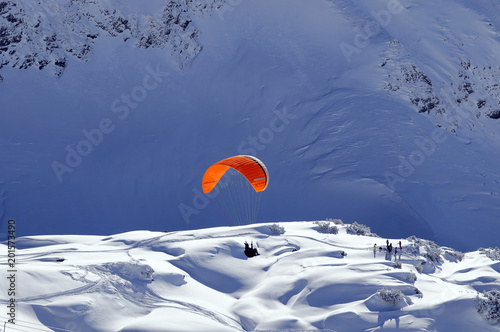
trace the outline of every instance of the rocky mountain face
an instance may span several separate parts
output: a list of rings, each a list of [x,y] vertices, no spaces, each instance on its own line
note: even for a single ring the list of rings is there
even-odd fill
[[[112,0],[101,1],[87,0],[63,0],[47,2],[37,1],[20,3],[16,1],[0,1],[0,70],[5,66],[23,69],[31,67],[48,70],[57,76],[63,75],[69,56],[85,62],[92,56],[95,43],[101,38],[112,37],[141,49],[155,48],[164,49],[173,57],[181,68],[201,51],[203,47],[196,39],[201,32],[192,22],[193,15],[203,15],[219,9],[224,6],[226,0],[216,0],[200,2],[191,0],[169,0],[162,3],[154,13],[148,14],[126,10]],[[395,39],[387,45],[381,65],[386,71],[386,82],[384,87],[387,91],[396,92],[413,105],[419,113],[434,113],[442,115],[444,125],[453,131],[458,125],[457,121],[445,114],[450,105],[476,117],[500,119],[500,84],[495,79],[500,71],[500,67],[491,65],[485,66],[474,64],[470,58],[463,58],[453,77],[449,76],[449,85],[444,89],[434,86],[431,79],[412,57],[410,52],[399,40]],[[451,31],[443,31],[443,42],[459,47],[464,47],[464,41]],[[4,80],[0,73],[0,82]],[[493,24],[489,23],[493,32]]]
[[[459,109],[462,115],[495,119],[500,119],[500,85],[497,78],[500,73],[500,67],[491,65],[485,66],[474,65],[469,58],[461,61],[453,76],[450,76],[444,87],[436,86],[417,63],[411,59],[410,54],[405,51],[404,47],[397,39],[388,44],[384,60],[380,65],[386,69],[387,81],[385,88],[389,92],[398,93],[414,106],[419,113],[442,115],[444,123],[448,121],[447,125],[453,131],[459,126],[459,122],[453,120],[446,114],[448,110]]]
[[[121,41],[142,49],[155,48],[164,49],[172,55],[181,67],[201,51],[203,47],[196,41],[200,31],[192,23],[191,16],[205,14],[221,6],[225,0],[197,2],[191,0],[185,1],[174,0],[165,2],[161,9],[151,15],[122,11],[119,4],[112,1],[73,0],[69,1],[33,1],[20,3],[16,1],[0,1],[0,69],[6,65],[21,69],[32,67],[49,70],[56,76],[62,75],[67,65],[68,57],[72,57],[85,62],[92,56],[94,45],[101,38],[114,37]]]

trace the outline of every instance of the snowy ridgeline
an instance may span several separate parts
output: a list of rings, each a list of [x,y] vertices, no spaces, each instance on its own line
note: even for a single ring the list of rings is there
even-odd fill
[[[165,48],[177,61],[180,67],[199,53],[203,47],[196,41],[199,31],[192,23],[192,16],[209,12],[222,6],[223,0],[204,1],[203,3],[196,1],[165,1],[150,15],[144,14],[144,9],[154,4],[150,4],[135,13],[125,11],[124,5],[112,0],[102,1],[50,1],[46,2],[22,1],[0,1],[0,69],[7,65],[21,69],[32,67],[40,69],[48,68],[58,77],[62,74],[67,65],[67,57],[71,56],[86,62],[93,52],[94,45],[99,38],[108,37],[115,37],[124,42],[128,42],[139,48]]]
[[[45,326],[55,331],[340,331],[371,331],[397,329],[408,331],[499,331],[500,325],[500,249],[484,249],[463,254],[450,248],[440,247],[431,241],[411,237],[407,239],[384,239],[370,232],[369,228],[360,224],[343,224],[340,219],[314,222],[293,222],[278,224],[259,224],[168,233],[137,231],[107,237],[95,236],[32,236],[18,239],[17,262],[16,326],[26,332],[39,331]],[[248,259],[242,251],[245,240],[256,245],[260,255]],[[1,278],[1,289],[8,288],[6,278]],[[392,252],[387,252],[387,241],[393,246]],[[4,313],[0,313],[1,320],[8,320]],[[2,298],[3,307],[8,302]]]

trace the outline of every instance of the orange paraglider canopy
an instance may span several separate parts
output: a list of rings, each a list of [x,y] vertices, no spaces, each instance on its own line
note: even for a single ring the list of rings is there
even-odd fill
[[[233,168],[243,175],[248,180],[257,193],[258,192],[265,190],[268,184],[268,172],[264,164],[258,159],[252,156],[239,155],[222,160],[210,166],[205,173],[202,182],[202,188],[204,193],[209,193],[217,184],[228,169]]]

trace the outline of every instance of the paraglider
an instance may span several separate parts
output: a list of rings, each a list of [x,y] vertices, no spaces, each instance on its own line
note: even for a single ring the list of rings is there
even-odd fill
[[[249,258],[254,257],[260,255],[258,252],[257,248],[254,248],[253,243],[252,241],[250,247],[246,241],[244,244],[245,245],[245,249],[244,251],[245,255]]]
[[[204,193],[211,196],[215,201],[221,205],[228,219],[239,224],[247,224],[255,221],[256,216],[261,196],[261,192],[267,188],[269,181],[269,176],[267,168],[262,161],[255,157],[246,155],[237,155],[219,161],[208,167],[204,174],[202,182],[202,188]]]
[[[204,174],[202,186],[204,193],[209,193],[217,184],[222,177],[231,167],[243,175],[250,183],[257,193],[267,188],[269,175],[266,167],[260,160],[254,157],[245,155],[240,155],[238,156],[230,157],[220,161],[210,166]]]

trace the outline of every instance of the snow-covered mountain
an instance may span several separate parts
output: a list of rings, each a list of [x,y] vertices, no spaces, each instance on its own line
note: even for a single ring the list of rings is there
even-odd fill
[[[137,231],[108,236],[31,236],[18,239],[17,261],[15,325],[8,323],[6,331],[77,331],[81,332],[152,331],[324,331],[499,331],[500,307],[498,300],[500,294],[491,290],[500,286],[500,250],[485,249],[464,254],[423,239],[388,239],[397,249],[400,241],[403,249],[389,254],[385,249],[387,239],[373,236],[363,225],[344,225],[336,220],[316,222],[288,222],[276,224],[261,224],[164,233],[160,232]],[[245,240],[258,246],[259,256],[248,258],[242,253]],[[0,289],[8,289],[10,280],[1,277]],[[9,299],[1,298],[2,308],[9,304]],[[2,311],[0,321],[10,319]],[[8,250],[1,244],[2,253]]]
[[[199,1],[160,0],[139,2],[58,0],[52,1],[0,1],[0,153],[0,212],[3,224],[0,233],[5,233],[7,219],[16,218],[20,234],[111,234],[144,228],[155,231],[192,229],[234,224],[225,218],[215,200],[201,195],[201,178],[209,164],[235,154],[254,154],[269,168],[271,182],[262,194],[259,220],[309,220],[330,217],[369,225],[375,232],[394,237],[417,235],[464,251],[497,245],[500,228],[499,125],[499,62],[500,5],[490,1],[442,0],[427,2],[405,0],[359,1],[294,0],[258,1]]]

